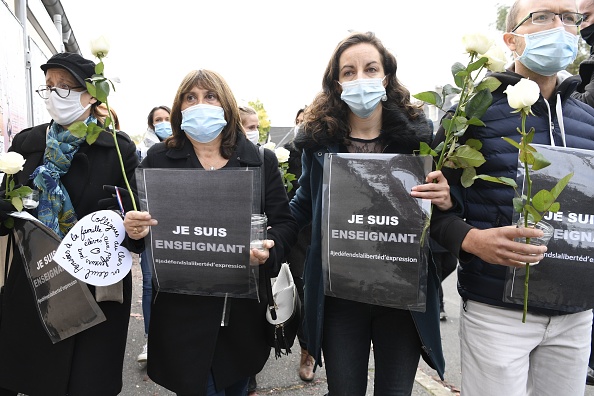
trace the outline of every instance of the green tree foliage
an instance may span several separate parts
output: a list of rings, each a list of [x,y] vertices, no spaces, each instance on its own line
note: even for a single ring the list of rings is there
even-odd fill
[[[255,101],[248,101],[249,106],[253,108],[257,112],[259,121],[259,128],[260,134],[259,141],[263,142],[267,141],[267,138],[269,134],[271,123],[263,104],[258,99]]]
[[[566,71],[574,75],[578,74],[579,66],[583,61],[589,57],[590,53],[590,49],[588,45],[584,41],[580,39],[578,46],[578,53],[573,63],[567,67]],[[506,20],[509,9],[509,6],[499,5],[497,7],[497,15],[495,24],[497,29],[503,33],[505,32],[506,26]]]

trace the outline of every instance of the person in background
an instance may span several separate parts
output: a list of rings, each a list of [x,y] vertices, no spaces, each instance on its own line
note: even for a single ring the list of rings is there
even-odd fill
[[[111,194],[103,189],[104,185],[118,186],[125,190],[126,186],[112,133],[103,130],[92,145],[70,133],[68,127],[79,120],[87,124],[101,119],[102,113],[98,110],[99,102],[86,90],[85,80],[95,75],[95,63],[74,53],[57,53],[41,66],[45,74],[45,84],[36,91],[44,100],[52,122],[26,129],[15,135],[10,150],[21,154],[26,160],[23,170],[15,174],[14,182],[39,190],[39,206],[29,212],[61,237],[74,227],[78,219],[101,209],[100,200],[111,200]],[[122,388],[122,375],[131,306],[132,287],[131,272],[122,279],[122,289],[106,301],[97,302],[107,320],[88,329],[53,344],[39,317],[36,298],[27,277],[20,254],[15,253],[12,258],[0,309],[0,396],[13,396],[20,392],[32,396],[62,396],[66,395],[105,396],[117,396]],[[126,134],[118,132],[116,136],[127,178],[131,179],[138,164],[135,146]],[[81,283],[96,297],[106,289]]]
[[[305,114],[306,106],[304,107],[299,109],[296,115],[295,122],[295,126],[293,129],[293,138],[295,138],[299,132],[299,128],[303,122]]]
[[[264,283],[266,276],[259,276],[259,299],[227,298],[161,292],[152,299],[147,370],[151,380],[180,395],[205,395],[246,396],[249,377],[259,372],[269,357],[270,349],[266,341],[265,314],[268,304]],[[151,147],[141,164],[141,168],[165,168],[202,169],[218,172],[220,178],[225,178],[225,170],[240,167],[265,167],[264,211],[268,219],[268,239],[264,241],[263,250],[251,249],[251,261],[263,266],[274,276],[279,270],[282,259],[296,241],[297,225],[288,207],[288,201],[275,154],[265,148],[262,162],[259,148],[247,140],[241,124],[238,106],[229,86],[219,74],[213,71],[201,69],[189,73],[180,84],[175,97],[171,114],[172,137]],[[128,211],[124,223],[126,230],[137,233],[135,239],[142,240],[156,223],[148,212]],[[228,325],[221,326],[221,318],[226,306],[228,310]],[[247,197],[250,191],[238,191]],[[195,260],[201,260],[198,252]]]
[[[303,272],[305,261],[307,248],[311,241],[311,224],[300,230],[296,245],[292,248],[286,260],[290,265],[290,269],[302,302],[302,317],[304,317],[305,304],[303,304],[304,299],[303,284]],[[315,362],[313,356],[308,353],[306,341],[303,330],[303,322],[299,327],[297,335],[301,350],[300,363],[298,373],[301,379],[308,382],[313,380],[315,375],[314,370]],[[294,174],[297,178],[292,181],[293,189],[288,193],[289,201],[293,198],[299,186],[298,180],[301,175],[302,170],[301,157],[303,152],[295,147],[294,139],[284,145],[285,149],[289,150],[290,154],[288,162],[288,172]],[[295,119],[295,138],[299,132],[299,129],[304,120],[306,106],[298,110]]]
[[[328,153],[412,153],[419,148],[420,142],[431,142],[432,133],[421,109],[410,103],[410,94],[398,80],[396,59],[372,32],[351,34],[338,44],[331,57],[324,73],[321,91],[307,109],[304,123],[295,141],[295,146],[303,151],[301,176],[298,189],[290,204],[291,210],[301,228],[311,224],[312,234],[304,270],[305,322],[305,335],[308,350],[319,366],[323,352],[330,396],[362,396],[366,394],[370,348],[373,342],[375,365],[374,394],[379,395],[409,395],[412,391],[419,359],[421,354],[443,379],[444,359],[441,344],[438,309],[438,280],[435,267],[428,262],[426,312],[416,312],[363,303],[324,295],[324,281],[322,271],[322,237],[321,232],[324,159]],[[453,207],[446,178],[439,172],[430,172],[427,176],[427,184],[413,187],[411,195],[416,198],[429,199],[437,208],[445,210]]]
[[[566,312],[529,306],[526,321],[522,322],[523,305],[503,302],[506,275],[509,268],[542,261],[546,247],[517,242],[513,238],[529,238],[542,236],[542,231],[530,228],[516,228],[512,223],[514,190],[508,186],[478,180],[469,188],[459,186],[459,174],[453,173],[449,179],[453,194],[463,196],[461,217],[450,216],[451,223],[431,235],[442,245],[458,257],[458,290],[462,300],[460,315],[461,371],[461,394],[466,395],[584,395],[593,317],[591,309]],[[518,149],[504,141],[503,136],[518,141],[520,137],[516,130],[523,123],[520,114],[510,107],[505,91],[525,78],[537,83],[540,90],[539,98],[530,108],[534,115],[526,118],[526,130],[534,129],[532,143],[594,150],[594,109],[570,96],[580,82],[580,77],[569,75],[565,70],[574,60],[577,53],[578,31],[582,19],[573,0],[516,0],[509,10],[503,39],[515,60],[505,72],[490,74],[502,83],[493,93],[493,101],[482,118],[487,126],[469,126],[460,143],[468,139],[481,139],[481,151],[487,160],[476,172],[494,177],[517,177]],[[443,127],[437,134],[437,141],[443,140]]]
[[[249,141],[250,141],[254,144],[258,144],[260,136],[259,125],[259,119],[256,110],[251,107],[246,105],[247,106],[240,106],[239,109],[241,120],[242,125],[245,133]]]
[[[259,145],[258,141],[259,139],[259,120],[256,110],[249,106],[245,105],[243,106],[239,106],[239,112],[242,126],[247,138],[254,144]],[[248,396],[257,396],[257,382],[256,375],[254,375],[249,378],[248,387]]]
[[[147,119],[147,131],[143,138],[142,142],[138,145],[140,150],[140,159],[142,160],[146,154],[147,150],[156,143],[164,141],[167,137],[171,136],[172,130],[171,131],[170,116],[171,110],[168,106],[162,105],[153,108],[149,113]]]
[[[147,119],[148,131],[140,150],[140,160],[146,155],[146,150],[156,143],[161,142],[168,138],[172,133],[170,121],[170,117],[171,109],[167,106],[162,105],[153,108],[149,113]],[[140,256],[140,263],[143,281],[142,307],[145,333],[145,338],[148,338],[151,309],[152,287],[152,269],[145,249]],[[145,341],[142,351],[137,358],[138,363],[143,363],[147,361],[148,353],[148,346]]]
[[[577,0],[577,8],[579,13],[583,14],[583,20],[580,26],[580,34],[582,38],[590,47],[590,56],[581,63],[579,67],[579,74],[581,78],[581,82],[571,97],[578,99],[594,108],[594,0]],[[590,354],[587,371],[586,385],[594,385],[594,330],[591,336],[591,345]],[[594,326],[594,318],[593,320],[593,328]]]
[[[97,107],[98,119],[102,124],[106,121],[105,120],[109,113],[107,107],[104,103],[102,103]],[[115,110],[112,106],[110,106],[111,116],[113,122],[113,126],[115,126],[116,131],[120,131],[120,127],[119,118]]]

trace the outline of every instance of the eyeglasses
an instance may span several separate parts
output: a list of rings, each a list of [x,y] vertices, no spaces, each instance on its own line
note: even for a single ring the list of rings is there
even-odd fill
[[[43,85],[39,86],[35,92],[39,94],[42,99],[49,99],[50,95],[52,91],[56,93],[60,98],[64,98],[68,97],[72,89],[84,88],[81,86],[70,87],[66,84],[62,84],[58,87],[54,87]]]
[[[583,14],[579,13],[571,12],[558,13],[547,11],[538,11],[536,12],[532,12],[521,21],[513,28],[511,32],[515,32],[520,26],[528,20],[531,19],[533,24],[538,25],[548,25],[554,22],[555,16],[559,16],[564,26],[579,26],[582,22],[584,18]]]

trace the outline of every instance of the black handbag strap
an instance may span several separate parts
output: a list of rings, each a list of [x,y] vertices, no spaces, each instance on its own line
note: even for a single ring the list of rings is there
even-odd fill
[[[270,274],[268,269],[264,267],[266,293],[270,312],[272,320],[276,320],[277,317],[275,304],[272,291]],[[262,146],[258,146],[261,159],[262,163],[261,168],[261,178],[260,182],[261,186],[261,212],[264,213],[265,203],[265,170],[264,153],[264,149]]]

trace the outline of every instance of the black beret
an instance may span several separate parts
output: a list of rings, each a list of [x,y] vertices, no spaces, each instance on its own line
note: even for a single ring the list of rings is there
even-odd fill
[[[86,89],[85,79],[90,78],[95,74],[95,63],[82,57],[80,54],[64,52],[53,55],[47,62],[46,64],[41,65],[41,69],[46,73],[48,69],[55,68],[61,68],[66,70],[72,74],[80,85],[82,87]]]

